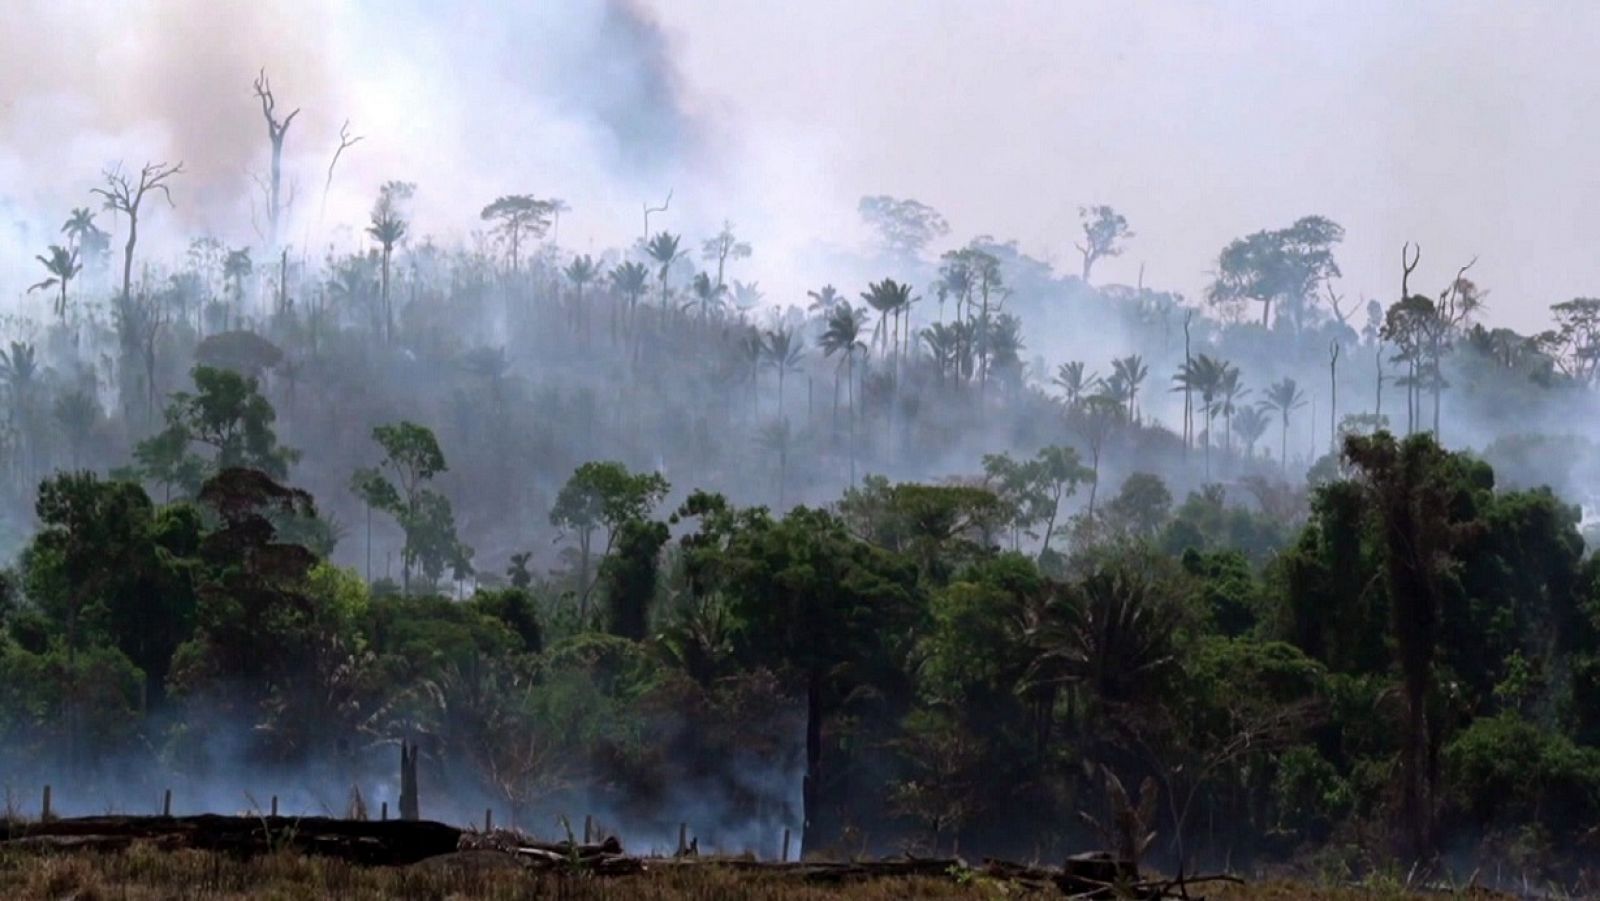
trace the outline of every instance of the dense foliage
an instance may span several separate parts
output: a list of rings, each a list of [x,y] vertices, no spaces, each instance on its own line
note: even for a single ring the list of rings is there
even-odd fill
[[[1315,215],[1229,243],[1203,308],[1165,291],[1089,284],[1095,261],[1119,255],[1134,232],[1112,207],[1084,208],[1081,275],[1066,275],[986,236],[928,258],[950,225],[926,204],[883,196],[860,205],[885,245],[857,302],[831,284],[810,292],[806,308],[764,306],[757,285],[730,277],[756,251],[727,224],[699,247],[664,229],[624,249],[572,256],[544,237],[561,202],[507,194],[482,210],[493,230],[470,252],[416,237],[407,209],[415,184],[383,185],[361,248],[330,245],[323,261],[277,246],[270,261],[202,237],[181,262],[134,269],[130,233],[119,280],[88,210],[70,220],[44,323],[19,318],[0,365],[7,421],[0,431],[0,537],[15,561],[0,580],[0,760],[7,784],[68,783],[87,806],[148,796],[181,779],[209,806],[236,805],[267,780],[330,810],[393,795],[393,747],[406,740],[422,747],[426,811],[465,818],[492,804],[517,823],[592,812],[637,835],[667,836],[686,818],[712,843],[769,848],[787,826],[813,851],[910,846],[1031,856],[1101,844],[1182,863],[1306,859],[1341,868],[1480,847],[1528,869],[1571,866],[1600,808],[1600,568],[1579,531],[1593,445],[1563,426],[1592,408],[1600,301],[1558,303],[1550,332],[1525,337],[1476,322],[1485,294],[1459,271],[1436,298],[1403,290],[1396,302],[1353,311],[1334,290],[1342,227]],[[125,218],[138,203],[116,174],[107,183]]]

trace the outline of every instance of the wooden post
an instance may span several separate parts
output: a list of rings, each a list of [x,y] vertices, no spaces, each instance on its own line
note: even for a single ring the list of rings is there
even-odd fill
[[[43,787],[41,814],[41,821],[47,821],[53,818],[52,809],[52,787],[48,784]]]
[[[380,809],[380,817],[381,821],[387,821],[388,817],[388,801],[382,801]]]
[[[270,816],[276,818],[279,814],[279,801],[277,795],[272,795],[270,803]]]
[[[171,817],[171,810],[172,790],[169,788],[164,791],[162,810],[162,817]]]
[[[678,837],[678,843],[677,854],[680,856],[684,855],[687,849],[687,826],[686,822],[680,822],[680,827]]]
[[[783,833],[781,862],[787,863],[789,859],[791,840],[791,831],[789,827],[785,827]]]
[[[484,827],[485,833],[491,832],[493,828],[493,818],[492,808],[485,808]]]
[[[592,814],[586,815],[584,827],[584,844],[588,844],[592,843],[593,837],[593,819]]]

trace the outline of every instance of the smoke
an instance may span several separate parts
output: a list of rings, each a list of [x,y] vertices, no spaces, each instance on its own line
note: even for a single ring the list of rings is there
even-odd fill
[[[660,195],[694,163],[703,140],[701,127],[685,109],[666,38],[650,15],[624,0],[555,4],[491,3],[452,9],[447,23],[438,6],[417,2],[331,6],[309,3],[236,4],[137,2],[109,11],[99,4],[23,1],[0,26],[8,52],[0,62],[0,201],[12,263],[32,259],[74,206],[97,205],[89,194],[103,169],[120,163],[134,171],[147,160],[184,161],[185,173],[175,183],[173,220],[142,232],[152,251],[170,250],[179,237],[208,232],[234,245],[257,242],[265,230],[269,143],[252,82],[261,68],[270,76],[280,119],[299,108],[284,145],[286,240],[314,246],[330,233],[325,222],[361,222],[379,184],[392,178],[418,182],[417,232],[466,239],[480,206],[498,194],[526,192],[565,198],[577,211],[562,226],[615,239],[632,219],[619,213],[647,192]],[[342,124],[365,139],[342,156],[324,221],[321,192]],[[12,266],[4,274],[7,294],[34,272]]]

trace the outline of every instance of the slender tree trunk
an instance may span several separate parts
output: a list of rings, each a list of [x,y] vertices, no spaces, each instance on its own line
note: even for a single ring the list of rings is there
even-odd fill
[[[854,351],[852,347],[847,353],[848,367],[847,380],[848,384],[850,432],[850,483],[853,488],[857,481],[856,465],[857,448],[856,429],[857,413],[855,404],[856,384],[856,377],[854,367]]]
[[[1376,389],[1374,413],[1374,428],[1376,429],[1381,422],[1381,415],[1382,386],[1384,380],[1382,362],[1382,343],[1379,341],[1375,355],[1376,365]]]
[[[392,310],[390,294],[390,267],[391,251],[390,246],[386,244],[383,251],[381,267],[382,289],[382,302],[384,310],[384,317],[385,343],[392,343]]]
[[[125,246],[123,272],[122,298],[125,305],[129,301],[131,294],[131,269],[137,238],[137,215],[130,212],[128,217],[129,223],[129,233]]]
[[[1280,467],[1286,474],[1287,460],[1287,443],[1288,417],[1286,411],[1282,421],[1280,448]]]
[[[813,666],[808,675],[807,695],[806,750],[806,768],[802,789],[803,816],[801,854],[820,845],[818,825],[816,821],[820,804],[822,741],[822,703],[823,677],[820,667]]]

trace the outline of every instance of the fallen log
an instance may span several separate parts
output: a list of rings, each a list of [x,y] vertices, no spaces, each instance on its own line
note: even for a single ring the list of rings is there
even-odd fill
[[[367,821],[312,817],[241,817],[201,815],[186,817],[91,817],[58,819],[29,823],[9,823],[0,835],[0,848],[79,850],[117,850],[135,841],[152,842],[163,848],[189,848],[249,856],[285,851],[336,857],[367,865],[405,865],[458,850],[463,832],[457,828],[431,821]]]

